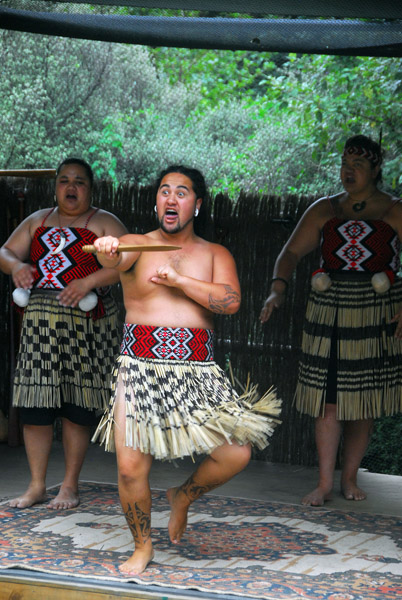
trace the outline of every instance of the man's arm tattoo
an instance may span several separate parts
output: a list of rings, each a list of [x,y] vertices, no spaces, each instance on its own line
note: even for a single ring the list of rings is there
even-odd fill
[[[150,521],[151,521],[149,512],[144,512],[137,504],[133,504],[133,509],[128,502],[127,509],[124,514],[126,520],[134,539],[135,543],[142,544],[146,542],[150,537]]]
[[[219,299],[215,298],[210,294],[208,299],[209,305],[209,309],[213,312],[220,314],[224,314],[229,306],[240,301],[240,294],[233,289],[230,285],[224,284],[225,294],[223,299]]]

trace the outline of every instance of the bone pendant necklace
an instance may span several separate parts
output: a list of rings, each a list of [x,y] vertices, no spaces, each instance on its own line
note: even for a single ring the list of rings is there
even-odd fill
[[[360,212],[364,210],[366,208],[367,202],[368,201],[374,196],[377,190],[376,188],[373,193],[367,198],[364,200],[360,202],[355,202],[357,203],[352,204],[352,210],[355,212]]]
[[[366,206],[366,201],[364,201],[360,203],[354,203],[352,206],[353,211],[356,212],[361,212]]]
[[[53,255],[60,253],[64,248],[67,241],[67,236],[63,229],[61,225],[59,210],[57,208],[57,212],[59,224],[59,241],[58,246],[50,253]],[[79,218],[83,216],[84,215],[80,214],[70,223],[68,227],[70,228]]]

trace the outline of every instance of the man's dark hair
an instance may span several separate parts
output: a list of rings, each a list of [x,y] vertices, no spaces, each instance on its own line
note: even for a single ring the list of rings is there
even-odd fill
[[[94,178],[92,169],[90,165],[84,160],[80,158],[70,157],[63,160],[58,166],[56,170],[56,178],[59,174],[59,173],[63,166],[73,164],[77,164],[81,166],[85,169],[88,179],[89,177],[91,188],[93,184]]]
[[[194,191],[197,199],[199,198],[204,199],[207,193],[205,180],[203,175],[199,170],[182,165],[172,165],[161,171],[161,172],[155,182],[154,188],[155,194],[159,188],[160,184],[162,180],[167,174],[172,173],[179,173],[184,175],[188,177],[192,182],[193,191]]]

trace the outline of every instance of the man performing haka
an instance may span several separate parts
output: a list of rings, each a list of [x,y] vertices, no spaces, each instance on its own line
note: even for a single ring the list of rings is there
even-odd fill
[[[200,171],[182,166],[171,166],[160,174],[156,186],[156,206],[159,228],[144,235],[128,234],[118,239],[110,236],[99,238],[94,242],[99,262],[106,267],[114,267],[120,271],[126,312],[126,321],[120,355],[113,375],[112,394],[109,410],[104,416],[93,439],[100,436],[107,449],[117,453],[119,494],[123,510],[135,544],[135,553],[119,568],[123,574],[139,575],[153,558],[151,534],[151,492],[149,484],[149,474],[153,458],[170,459],[197,454],[206,454],[205,458],[186,482],[167,491],[171,512],[168,528],[171,542],[177,545],[186,530],[188,507],[201,495],[223,484],[246,467],[251,457],[251,444],[264,449],[276,424],[281,404],[271,390],[257,401],[255,388],[239,398],[223,371],[213,360],[213,314],[232,314],[238,311],[240,304],[240,288],[235,263],[229,251],[220,245],[208,242],[194,234],[193,223],[206,193],[205,181]],[[123,251],[123,244],[145,245],[177,245],[179,250],[153,252]]]

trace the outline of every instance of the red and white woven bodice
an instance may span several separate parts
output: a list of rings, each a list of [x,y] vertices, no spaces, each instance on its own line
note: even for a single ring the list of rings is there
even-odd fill
[[[101,268],[94,255],[85,253],[81,249],[83,245],[92,244],[97,237],[91,230],[83,228],[62,228],[66,240],[64,248],[56,254],[51,254],[60,244],[60,228],[41,225],[35,232],[31,245],[30,258],[31,263],[35,265],[37,271],[34,282],[34,288],[53,289],[63,289],[73,280],[83,278],[97,271]]]
[[[366,221],[362,220],[347,220],[334,217],[325,223],[322,231],[321,246],[321,267],[326,271],[357,271],[369,273],[373,273],[390,270],[396,273],[399,269],[400,259],[400,243],[397,235],[390,225],[381,220]]]

